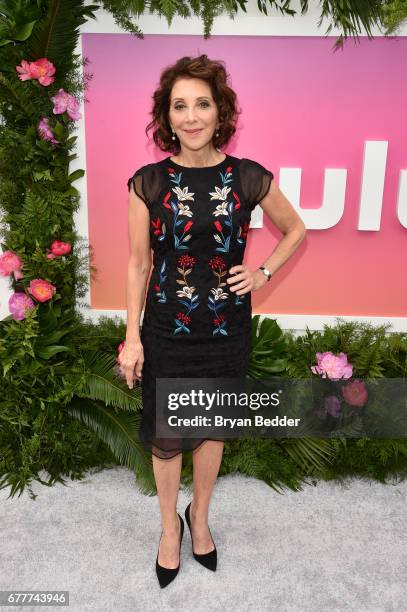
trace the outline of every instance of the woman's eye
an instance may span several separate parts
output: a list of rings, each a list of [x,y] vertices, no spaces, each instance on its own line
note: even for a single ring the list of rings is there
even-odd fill
[[[179,105],[174,106],[175,110],[179,110],[185,106],[186,105],[181,104]],[[204,107],[208,107],[209,105],[209,103],[205,101],[204,101],[200,103],[201,106],[204,105]]]

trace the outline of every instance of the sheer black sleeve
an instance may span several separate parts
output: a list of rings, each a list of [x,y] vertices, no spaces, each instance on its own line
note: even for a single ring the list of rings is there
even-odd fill
[[[150,203],[147,198],[144,192],[144,174],[145,166],[142,166],[131,176],[127,182],[127,187],[129,191],[133,190],[136,195],[143,200],[143,201],[148,208],[150,207]]]
[[[127,184],[129,192],[132,190],[142,199],[148,208],[150,208],[152,202],[159,197],[160,191],[164,183],[162,174],[159,169],[158,164],[152,163],[141,167],[128,179]]]
[[[253,160],[242,158],[240,162],[240,176],[241,186],[250,211],[265,197],[269,190],[271,182],[274,178],[274,174],[259,163]]]

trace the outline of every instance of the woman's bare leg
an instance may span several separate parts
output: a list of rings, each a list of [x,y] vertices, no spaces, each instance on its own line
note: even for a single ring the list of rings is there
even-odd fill
[[[175,569],[179,563],[180,521],[177,514],[177,502],[180,483],[180,478],[182,463],[182,452],[171,459],[161,459],[152,454],[153,468],[159,501],[161,516],[161,524],[163,531],[159,548],[158,562],[161,566]]]
[[[204,554],[209,552],[214,549],[211,536],[209,532],[208,521],[209,505],[213,489],[219,470],[221,464],[224,446],[224,441],[205,440],[193,453],[193,499],[190,508],[191,526],[194,545],[193,551],[198,554]]]

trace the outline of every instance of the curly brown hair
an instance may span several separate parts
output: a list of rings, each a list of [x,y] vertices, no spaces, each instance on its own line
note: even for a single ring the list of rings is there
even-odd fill
[[[180,153],[180,144],[178,138],[172,140],[172,133],[169,122],[170,96],[175,81],[180,78],[200,78],[209,84],[213,98],[218,108],[219,136],[213,135],[213,144],[215,148],[220,148],[228,143],[236,131],[236,123],[241,110],[237,108],[237,96],[233,89],[227,84],[228,76],[223,61],[209,60],[206,53],[194,58],[185,56],[176,61],[176,63],[165,68],[161,74],[159,86],[153,94],[153,107],[150,113],[154,117],[145,129],[147,137],[149,130],[153,129],[153,139],[156,145],[163,151],[167,151],[176,154]]]

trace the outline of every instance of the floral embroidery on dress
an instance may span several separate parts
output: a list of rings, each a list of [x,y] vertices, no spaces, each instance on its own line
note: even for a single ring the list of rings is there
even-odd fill
[[[214,235],[215,240],[221,245],[214,250],[220,252],[229,252],[231,239],[233,231],[233,227],[232,216],[233,212],[240,208],[240,200],[236,193],[232,192],[237,201],[235,205],[233,201],[228,202],[228,195],[232,188],[227,186],[227,184],[233,182],[232,173],[232,167],[228,166],[224,174],[220,171],[220,175],[222,180],[222,187],[215,186],[215,191],[208,194],[211,195],[211,200],[221,200],[221,202],[213,212],[214,217],[223,216],[228,217],[222,221],[226,227],[224,228],[220,220],[218,219],[214,221],[214,225],[217,231]]]
[[[226,322],[225,317],[218,312],[226,305],[226,301],[229,297],[229,294],[223,291],[222,287],[226,286],[227,282],[221,282],[222,277],[227,275],[226,264],[220,256],[216,256],[210,259],[209,264],[214,274],[218,278],[217,286],[213,288],[209,291],[213,294],[208,296],[208,308],[213,311],[215,317],[213,321],[215,328],[213,331],[213,335],[220,333],[224,335],[228,335],[226,329],[225,330]]]
[[[163,260],[160,270],[159,283],[154,285],[154,290],[156,291],[157,301],[163,303],[167,302],[166,301],[166,295],[164,290],[162,290],[161,285],[167,280],[167,276],[164,274],[166,269],[166,260]]]
[[[185,244],[191,239],[192,235],[189,231],[193,225],[194,221],[180,218],[182,217],[193,218],[193,212],[185,202],[188,200],[194,201],[194,193],[188,191],[188,186],[181,187],[182,172],[176,173],[173,168],[167,168],[171,181],[177,185],[171,189],[177,195],[177,202],[171,200],[172,192],[168,192],[164,198],[163,205],[172,211],[174,215],[173,225],[174,245],[176,250],[184,250],[189,249],[189,245]],[[179,302],[186,308],[186,312],[179,311],[176,315],[174,334],[182,332],[190,333],[190,329],[188,326],[191,322],[190,312],[199,306],[198,294],[194,294],[197,288],[189,284],[186,277],[192,272],[193,265],[196,263],[196,259],[188,254],[179,256],[177,269],[182,278],[175,281],[184,287],[176,292],[179,298]],[[177,233],[177,228],[185,223],[184,227]]]
[[[248,230],[249,230],[249,225],[251,225],[247,222],[245,222],[241,227],[240,225],[237,236],[237,241],[239,244],[243,244],[246,242]]]
[[[188,205],[183,203],[186,200],[190,200],[194,201],[194,193],[189,192],[187,187],[181,188],[180,185],[182,173],[181,171],[178,175],[172,168],[167,168],[170,176],[170,180],[177,185],[172,190],[177,194],[177,202],[169,201],[171,197],[171,192],[167,193],[164,199],[163,205],[174,213],[173,226],[174,245],[176,249],[189,249],[188,245],[184,243],[189,241],[192,235],[187,233],[191,228],[193,224],[193,221],[187,221],[183,229],[181,227],[177,235],[177,228],[183,224],[185,219],[178,218],[182,216],[190,217],[194,216]]]
[[[186,278],[192,271],[193,266],[196,262],[195,258],[187,254],[186,254],[179,257],[177,270],[181,275],[183,279],[176,279],[177,284],[183,285],[182,290],[175,291],[180,298],[179,302],[186,307],[187,311],[185,312],[178,312],[175,321],[177,327],[174,331],[174,333],[178,333],[182,331],[191,332],[187,325],[191,322],[190,312],[199,306],[198,295],[193,295],[196,289],[195,286],[189,286]]]
[[[153,234],[157,236],[159,241],[163,241],[165,239],[166,235],[166,226],[164,221],[163,223],[159,217],[158,216],[155,222],[152,218],[151,223],[153,227]]]

